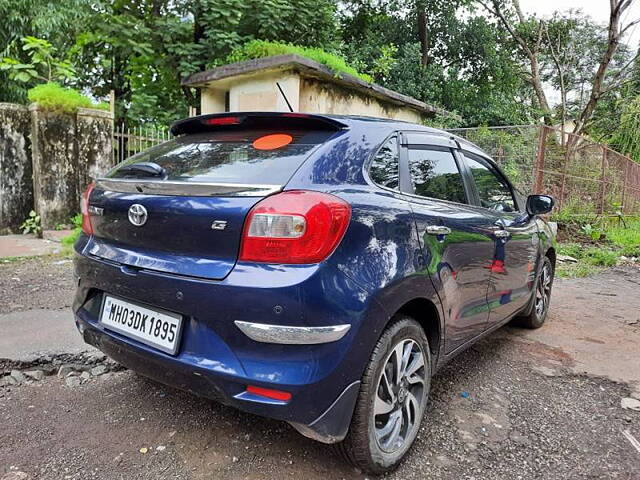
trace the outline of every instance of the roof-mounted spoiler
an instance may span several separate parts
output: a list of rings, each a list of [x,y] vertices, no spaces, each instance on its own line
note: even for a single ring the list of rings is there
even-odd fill
[[[244,128],[269,128],[337,131],[348,128],[347,125],[329,117],[311,114],[282,112],[229,112],[225,113],[202,115],[181,120],[172,124],[170,131],[174,136],[220,130],[234,129],[239,127]]]

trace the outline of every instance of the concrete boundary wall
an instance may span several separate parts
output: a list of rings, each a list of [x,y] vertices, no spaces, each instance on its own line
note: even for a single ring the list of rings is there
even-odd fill
[[[18,231],[21,224],[33,207],[32,156],[30,134],[31,121],[29,111],[25,106],[7,103],[0,103],[0,234]]]
[[[53,113],[33,104],[28,107],[10,104],[0,104],[0,233],[16,231],[32,209],[40,214],[42,227],[49,230],[60,224],[68,224],[72,216],[80,211],[79,200],[82,192],[88,183],[110,169],[112,165],[113,117],[112,113],[90,109],[80,109],[75,114]]]

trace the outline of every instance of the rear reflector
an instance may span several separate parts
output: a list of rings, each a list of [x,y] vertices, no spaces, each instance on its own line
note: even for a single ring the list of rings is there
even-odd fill
[[[275,390],[254,386],[247,386],[246,391],[252,394],[276,400],[284,401],[288,401],[292,398],[292,394],[288,392],[281,391]]]
[[[325,193],[299,190],[285,192],[268,197],[256,204],[249,213],[244,228],[240,256],[241,261],[288,264],[307,264],[318,263],[324,260],[333,252],[340,242],[349,224],[351,209],[348,203],[338,197]]]
[[[91,182],[87,187],[86,190],[82,193],[81,198],[81,205],[82,225],[81,227],[83,232],[87,235],[92,235],[93,233],[89,212],[89,201],[91,193],[95,186],[95,183]]]

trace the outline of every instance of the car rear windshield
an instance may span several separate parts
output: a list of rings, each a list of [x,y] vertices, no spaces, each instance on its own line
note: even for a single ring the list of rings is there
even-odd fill
[[[156,146],[135,155],[122,162],[106,175],[110,178],[153,178],[149,170],[130,168],[136,164],[152,164],[163,169],[160,175],[164,180],[174,181],[276,185],[284,185],[303,162],[318,145],[326,141],[333,133],[329,131],[289,130],[283,131],[271,130],[207,132],[182,136]]]

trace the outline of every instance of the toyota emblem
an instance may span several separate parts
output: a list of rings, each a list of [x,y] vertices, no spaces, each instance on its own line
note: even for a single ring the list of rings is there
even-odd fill
[[[135,226],[139,227],[144,225],[148,218],[148,213],[146,209],[143,205],[138,204],[134,204],[129,207],[128,213],[128,218],[131,223]]]

